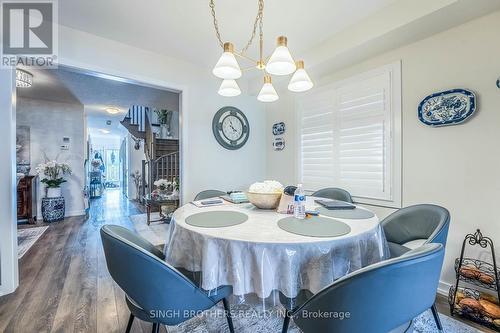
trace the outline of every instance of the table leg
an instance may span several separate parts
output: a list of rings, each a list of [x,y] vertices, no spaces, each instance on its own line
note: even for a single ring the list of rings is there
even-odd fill
[[[151,222],[150,216],[151,214],[151,206],[150,204],[146,204],[147,214],[147,225],[149,226]]]

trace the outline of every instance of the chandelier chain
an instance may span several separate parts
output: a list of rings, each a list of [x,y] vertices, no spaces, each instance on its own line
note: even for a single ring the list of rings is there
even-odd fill
[[[218,21],[216,16],[215,5],[214,0],[210,0],[209,7],[211,8],[211,12],[213,19],[213,23],[215,28],[216,36],[218,40],[221,47],[223,47],[224,42],[222,41],[220,33],[218,26]]]
[[[259,26],[259,60],[262,64],[263,60],[263,15],[264,5],[263,0],[259,0],[259,9],[260,13]]]
[[[249,40],[246,45],[241,51],[242,54],[246,52],[251,45],[255,37],[257,32],[257,28],[259,28],[260,45],[260,49],[261,57],[262,58],[263,31],[263,20],[264,0],[258,0],[258,12],[254,22],[252,34]],[[221,37],[216,13],[215,4],[215,0],[210,0],[209,5],[213,19],[213,22],[215,30],[216,36],[218,40],[220,46],[223,47],[224,43]]]
[[[258,25],[259,25],[261,38],[262,36],[262,21],[264,5],[264,1],[262,0],[258,0],[258,12],[255,20],[251,37],[248,42],[246,46],[241,50],[241,53],[245,53],[251,45],[255,37],[257,30]]]

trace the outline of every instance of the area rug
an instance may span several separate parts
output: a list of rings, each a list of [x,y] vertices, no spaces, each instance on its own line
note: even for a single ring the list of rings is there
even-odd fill
[[[152,222],[148,227],[147,222],[147,214],[140,214],[129,216],[132,222],[137,233],[142,237],[146,239],[154,245],[159,246],[164,245],[167,241],[170,229],[170,225],[164,222]],[[159,219],[159,213],[151,213],[151,219],[155,220]]]
[[[21,259],[35,243],[43,234],[48,228],[48,226],[41,226],[43,227],[38,227],[18,229],[17,233],[18,237],[18,259]]]
[[[256,333],[281,332],[283,321],[283,308],[276,307],[263,311],[258,307],[245,304],[233,304],[230,311],[234,313],[233,320],[235,332]],[[168,333],[183,333],[187,332],[194,333],[225,332],[229,332],[222,306],[218,307],[205,312],[202,316],[196,317],[180,325],[173,327],[168,327]],[[417,317],[414,321],[414,327],[412,332],[419,333],[438,333],[430,309]],[[463,323],[444,315],[440,315],[441,320],[444,327],[444,332],[463,333],[475,333],[481,332]],[[288,332],[293,333],[298,333],[302,331],[291,320]]]

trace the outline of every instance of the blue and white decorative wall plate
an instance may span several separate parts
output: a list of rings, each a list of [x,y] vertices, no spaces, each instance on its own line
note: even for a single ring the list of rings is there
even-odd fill
[[[471,91],[463,89],[454,89],[433,94],[426,97],[422,100],[418,107],[418,116],[420,121],[425,124],[431,126],[442,126],[459,124],[463,122],[475,112],[477,106],[475,94]]]
[[[280,135],[284,134],[285,130],[285,123],[283,122],[278,122],[280,123],[275,123],[273,126],[272,131],[274,135]]]
[[[283,137],[275,137],[273,143],[273,147],[275,151],[280,151],[284,149],[285,147],[285,141]]]

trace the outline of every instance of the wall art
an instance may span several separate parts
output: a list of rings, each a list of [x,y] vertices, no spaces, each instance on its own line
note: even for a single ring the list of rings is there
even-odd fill
[[[418,106],[418,116],[420,121],[427,125],[436,127],[438,126],[455,125],[463,122],[473,114],[477,107],[476,98],[475,94],[471,91],[463,89],[454,89],[451,90],[435,93],[424,98]]]
[[[280,135],[284,134],[285,130],[285,123],[283,122],[279,122],[274,124],[272,129],[273,135]]]

